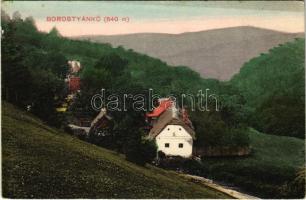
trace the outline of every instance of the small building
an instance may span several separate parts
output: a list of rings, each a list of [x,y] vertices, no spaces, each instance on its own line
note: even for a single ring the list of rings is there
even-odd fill
[[[104,136],[108,135],[108,131],[105,131],[105,129],[111,128],[113,125],[112,117],[108,115],[106,109],[104,108],[102,108],[100,112],[91,123],[90,128],[90,132],[91,132],[98,135]]]
[[[108,134],[107,130],[105,129],[112,128],[113,124],[112,117],[108,115],[106,109],[102,108],[98,115],[92,120],[92,118],[88,116],[78,117],[79,118],[72,120],[75,121],[67,126],[72,130],[74,135],[78,135],[78,136],[82,135],[87,137],[90,135],[88,134],[93,134],[97,136],[107,136]]]
[[[71,76],[73,77],[69,77],[68,82],[69,91],[70,93],[74,93],[80,90],[80,77],[75,77]]]
[[[72,61],[68,61],[68,65],[70,69],[70,73],[78,73],[80,71],[81,67],[81,66],[80,62],[75,60],[70,60]]]
[[[192,156],[193,150],[193,141],[195,138],[195,133],[191,125],[185,122],[183,118],[183,114],[177,109],[173,103],[172,106],[162,112],[155,121],[153,126],[149,133],[148,138],[151,139],[155,139],[158,149],[158,151],[162,151],[165,155],[170,156],[179,156],[187,158]]]

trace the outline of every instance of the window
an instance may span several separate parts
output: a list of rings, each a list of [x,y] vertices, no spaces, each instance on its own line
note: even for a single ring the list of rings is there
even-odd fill
[[[165,143],[165,147],[168,148],[169,148],[170,144],[169,143]]]
[[[183,143],[179,143],[178,147],[181,148],[183,148]]]
[[[171,128],[166,129],[169,131],[170,129]]]
[[[181,128],[178,129],[181,131]]]

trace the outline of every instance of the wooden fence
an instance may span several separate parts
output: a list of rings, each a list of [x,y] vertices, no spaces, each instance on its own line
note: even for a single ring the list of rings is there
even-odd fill
[[[196,148],[195,146],[194,151],[193,155],[194,154],[196,156],[207,157],[226,156],[245,156],[250,154],[251,152],[251,148],[247,146],[245,147],[214,147]]]

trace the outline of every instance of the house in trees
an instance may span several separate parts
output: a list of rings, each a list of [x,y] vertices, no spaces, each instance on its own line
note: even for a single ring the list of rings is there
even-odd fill
[[[71,76],[69,77],[68,78],[68,84],[69,92],[71,93],[75,93],[80,90],[80,77],[77,77]]]
[[[108,115],[106,109],[104,108],[102,108],[100,112],[94,119],[91,123],[90,128],[90,132],[91,132],[99,136],[104,136],[108,135],[108,129],[112,127],[113,123],[112,121],[112,117]]]
[[[148,120],[152,125],[152,127],[147,138],[155,140],[158,148],[158,151],[162,151],[166,156],[172,156],[191,157],[193,152],[193,141],[195,138],[195,133],[192,125],[188,117],[187,113],[185,109],[177,109],[174,101],[167,99],[161,99],[158,108],[154,109],[152,113],[147,114]]]
[[[80,71],[81,67],[81,66],[80,62],[75,60],[70,60],[72,61],[68,61],[69,69],[70,69],[70,73],[78,73]]]
[[[81,85],[80,77],[78,77],[77,73],[80,71],[81,67],[81,65],[79,61],[73,60],[69,60],[71,61],[68,61],[69,70],[69,74],[68,74],[66,79],[65,80],[68,86],[69,93],[72,94],[78,92],[80,89],[80,83]]]
[[[73,132],[74,135],[78,135],[78,136],[82,135],[87,137],[90,136],[96,136],[100,137],[100,136],[104,137],[110,135],[109,129],[113,128],[113,124],[112,117],[109,116],[105,108],[102,108],[98,115],[92,120],[87,116],[88,117],[80,117],[76,120],[74,124],[70,124],[68,125]]]

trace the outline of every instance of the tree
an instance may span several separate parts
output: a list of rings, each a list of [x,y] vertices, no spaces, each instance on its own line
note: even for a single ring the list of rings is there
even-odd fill
[[[305,104],[303,100],[297,97],[292,95],[293,96],[273,96],[269,98],[256,110],[255,115],[258,119],[252,124],[259,130],[270,134],[281,135],[285,135],[303,138],[305,137],[305,131],[304,122],[305,124],[304,106]]]
[[[21,21],[22,21],[21,15],[20,12],[16,11],[15,11],[12,16],[12,20],[16,22]]]
[[[127,60],[121,58],[118,54],[114,53],[110,53],[101,57],[94,67],[97,69],[104,69],[110,72],[112,76],[118,76],[122,74],[126,67],[128,63]]]
[[[5,23],[7,23],[11,20],[9,15],[3,10],[1,8],[1,19],[2,25]]]
[[[60,37],[61,35],[57,28],[55,27],[54,27],[49,31],[48,35],[52,37]]]
[[[2,61],[3,83],[2,87],[4,99],[20,106],[24,106],[28,103],[27,101],[27,97],[30,93],[29,87],[31,84],[31,80],[30,73],[28,67],[23,64],[23,60],[25,59],[25,52],[26,52],[25,48],[16,41],[16,37],[15,33],[16,29],[15,22],[9,22],[6,27],[2,41]]]
[[[203,147],[216,146],[214,147],[223,146],[249,146],[249,138],[247,134],[247,130],[244,124],[238,121],[239,117],[226,107],[225,103],[220,111],[199,111],[191,112],[190,116],[194,126],[197,134],[196,137],[195,146],[199,147]]]
[[[142,139],[140,131],[138,132],[134,132],[133,136],[129,137],[128,138],[125,145],[125,151],[126,159],[139,165],[145,165],[145,163],[148,163],[152,161],[156,156],[157,151],[157,147],[154,140],[152,140]]]
[[[64,87],[64,81],[54,75],[51,71],[45,70],[40,69],[40,70],[36,69],[36,70],[31,71],[31,75],[33,83],[32,84],[32,88],[33,90],[31,99],[33,107],[32,108],[32,112],[39,117],[45,121],[46,121],[51,125],[59,127],[63,121],[61,123],[61,119],[56,117],[58,116],[55,109],[58,101],[54,98],[58,95],[63,91]]]
[[[68,63],[67,65],[68,60],[64,55],[58,52],[52,51],[46,55],[45,56],[44,65],[43,63],[43,68],[48,69],[50,69],[54,74],[60,78],[64,79],[66,76],[69,70]]]

